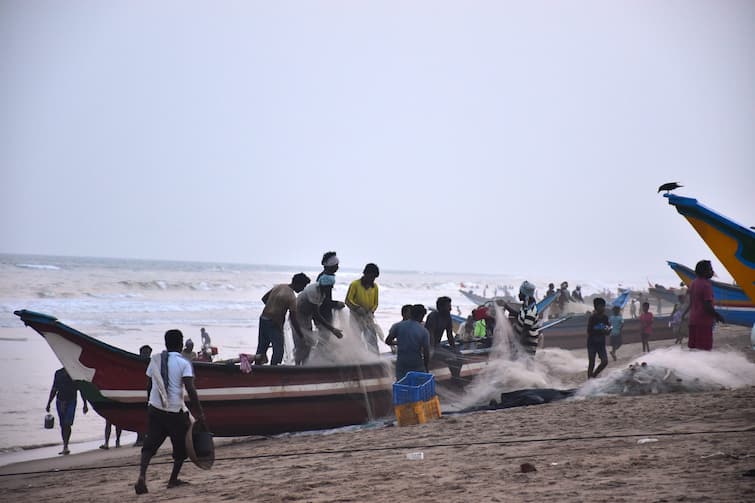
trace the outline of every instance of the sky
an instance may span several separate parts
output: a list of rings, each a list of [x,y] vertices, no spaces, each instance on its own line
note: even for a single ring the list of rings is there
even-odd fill
[[[262,1],[0,1],[0,253],[17,253],[290,265],[318,264],[323,252],[336,249],[345,267],[375,262],[383,269],[508,274],[629,281],[644,278],[661,282],[676,278],[664,261],[673,260],[692,266],[702,258],[712,259],[720,280],[731,278],[689,224],[656,191],[663,182],[678,181],[685,187],[675,193],[692,197],[744,225],[755,225],[755,2],[745,1]]]

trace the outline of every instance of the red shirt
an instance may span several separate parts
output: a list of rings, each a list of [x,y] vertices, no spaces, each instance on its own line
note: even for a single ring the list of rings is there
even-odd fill
[[[653,315],[650,311],[646,312],[643,312],[639,317],[641,329],[641,333],[644,334],[652,335],[652,331]]]
[[[712,284],[709,279],[697,277],[691,284],[689,288],[690,308],[689,325],[712,326],[715,322],[715,316],[706,310],[705,305],[708,300],[713,304],[714,298]]]

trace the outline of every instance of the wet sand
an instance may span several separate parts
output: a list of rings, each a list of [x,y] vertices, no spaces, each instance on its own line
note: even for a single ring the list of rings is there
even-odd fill
[[[169,443],[153,461],[148,474],[149,495],[135,496],[133,486],[138,470],[139,449],[129,447],[91,452],[0,467],[0,488],[6,501],[65,502],[98,501],[214,501],[237,500],[282,502],[293,501],[329,502],[334,501],[509,501],[558,502],[569,501],[755,501],[755,477],[744,475],[755,469],[755,386],[734,390],[637,396],[610,396],[488,412],[450,415],[420,426],[387,427],[319,434],[216,439],[216,465],[206,472],[187,462],[181,476],[192,484],[167,490],[166,483],[170,470]],[[716,345],[728,345],[746,353],[750,361],[755,361],[749,342],[749,331],[743,327],[726,327],[717,334]],[[630,344],[622,348],[627,358],[638,351]],[[424,460],[407,459],[408,453],[423,452]],[[521,464],[533,464],[535,471],[522,473]]]

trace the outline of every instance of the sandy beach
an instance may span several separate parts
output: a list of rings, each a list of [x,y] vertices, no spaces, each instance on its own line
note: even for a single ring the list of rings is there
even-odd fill
[[[170,469],[170,445],[166,442],[148,472],[149,495],[135,496],[133,486],[138,470],[139,449],[131,447],[90,452],[0,467],[0,487],[7,500],[45,502],[120,501],[310,501],[314,502],[351,501],[497,501],[750,501],[755,500],[755,386],[731,390],[634,396],[607,396],[495,411],[448,415],[424,425],[404,427],[392,426],[339,431],[333,433],[216,439],[216,463],[206,472],[187,462],[181,476],[192,485],[170,489],[165,488]],[[717,345],[727,345],[745,353],[751,362],[755,357],[749,346],[749,331],[743,327],[726,327],[718,332]],[[624,348],[627,360],[638,351],[630,344]],[[407,454],[423,452],[423,460],[408,459]],[[534,465],[535,471],[522,472],[523,463]],[[611,368],[626,362],[612,362]]]

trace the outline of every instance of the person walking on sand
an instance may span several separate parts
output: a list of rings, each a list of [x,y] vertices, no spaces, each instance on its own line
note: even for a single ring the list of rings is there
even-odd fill
[[[639,317],[640,323],[642,347],[643,352],[650,352],[649,340],[652,335],[653,315],[650,311],[650,306],[649,302],[643,302],[642,307],[642,312]]]
[[[373,263],[368,263],[364,268],[362,277],[353,281],[349,286],[345,300],[345,304],[350,310],[352,317],[356,322],[369,349],[375,353],[379,353],[378,342],[378,329],[375,323],[374,314],[378,306],[379,300],[379,290],[375,280],[379,275],[379,269],[377,265]]]
[[[606,303],[604,299],[600,297],[596,297],[593,301],[594,311],[589,318],[587,328],[588,337],[587,341],[588,359],[588,366],[587,375],[588,379],[598,377],[599,373],[608,365],[605,336],[610,333],[611,329],[608,318],[605,313],[605,307]],[[596,354],[600,359],[600,364],[594,369]]]
[[[701,260],[696,264],[695,271],[696,277],[691,284],[688,291],[689,303],[684,313],[683,319],[689,311],[688,344],[689,349],[711,350],[713,343],[713,327],[716,321],[724,324],[724,317],[714,309],[714,297],[711,279],[714,273],[711,262],[707,260]]]
[[[148,345],[144,345],[140,347],[140,352],[139,356],[143,359],[150,359],[152,352],[152,348]],[[137,432],[137,437],[133,447],[142,447],[146,433],[147,432]],[[149,395],[150,388],[149,383],[146,390],[148,395]]]
[[[391,346],[397,346],[396,371],[396,381],[401,380],[409,371],[428,372],[430,353],[430,332],[421,324],[427,309],[421,304],[411,305],[411,319],[399,322],[391,328],[385,342]]]
[[[632,298],[630,304],[630,316],[633,320],[637,318],[637,300],[634,298]]]
[[[265,306],[259,320],[258,345],[255,360],[258,364],[267,361],[266,354],[268,349],[271,344],[273,351],[270,365],[278,365],[282,362],[284,351],[284,337],[283,332],[287,311],[295,337],[303,338],[304,334],[299,324],[296,311],[296,294],[300,293],[310,282],[310,278],[303,273],[296,273],[289,284],[278,284],[265,293],[261,299]]]
[[[63,444],[63,448],[59,455],[70,455],[69,442],[72,430],[77,402],[77,387],[65,368],[60,368],[55,372],[54,379],[47,403],[46,410],[49,414],[52,400],[56,397],[56,405]],[[83,403],[83,413],[87,415],[88,409],[88,404],[82,392],[80,392]]]
[[[328,321],[323,318],[319,308],[326,297],[331,294],[335,279],[335,275],[321,274],[316,283],[307,285],[297,297],[296,306],[297,319],[304,334],[301,338],[294,337],[294,357],[296,365],[303,365],[309,357],[312,348],[318,343],[320,339],[325,340],[326,336],[323,329],[327,330],[339,339],[343,337],[343,332],[335,327]],[[313,322],[317,322],[319,328],[316,336],[312,326]]]
[[[109,449],[109,442],[112,430],[113,425],[110,421],[106,419],[104,443],[98,448],[106,450]],[[122,431],[122,428],[118,426],[115,427],[116,432],[115,447],[118,448],[120,447],[120,439]]]
[[[612,314],[609,318],[609,323],[611,327],[610,340],[612,348],[610,352],[612,358],[616,362],[616,352],[622,345],[622,332],[624,321],[621,312],[621,308],[618,306],[613,306],[612,310]]]
[[[148,493],[146,474],[150,461],[166,438],[170,437],[172,445],[173,468],[166,487],[171,488],[187,484],[177,477],[187,456],[185,438],[190,425],[190,419],[184,401],[184,387],[189,397],[191,409],[195,412],[198,423],[205,424],[205,416],[194,383],[194,376],[192,364],[180,355],[183,344],[183,335],[180,330],[170,329],[164,335],[166,350],[151,357],[146,373],[150,386],[148,412],[148,432],[141,451],[141,459],[138,479],[134,486],[136,494]]]

